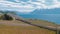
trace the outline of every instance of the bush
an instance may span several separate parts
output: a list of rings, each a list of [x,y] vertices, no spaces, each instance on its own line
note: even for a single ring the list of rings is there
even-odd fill
[[[6,14],[0,16],[0,20],[12,20],[14,19],[10,16]]]

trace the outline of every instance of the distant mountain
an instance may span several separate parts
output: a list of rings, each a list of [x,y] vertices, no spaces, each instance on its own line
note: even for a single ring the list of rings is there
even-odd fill
[[[41,9],[39,10],[37,9],[32,12],[28,14],[19,13],[18,11],[18,15],[35,15],[46,14],[60,14],[60,8],[56,8],[54,9]]]
[[[35,11],[31,13],[34,14],[60,14],[60,8],[57,8],[53,9],[43,9],[37,10],[39,9],[33,10]]]

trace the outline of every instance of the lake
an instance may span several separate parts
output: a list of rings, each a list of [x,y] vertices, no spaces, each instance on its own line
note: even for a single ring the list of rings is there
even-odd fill
[[[33,14],[29,14],[27,15],[19,15],[22,16],[24,18],[28,18],[37,19],[46,20],[51,22],[55,22],[56,24],[60,24],[60,14],[46,14],[34,15],[35,14],[31,15]]]

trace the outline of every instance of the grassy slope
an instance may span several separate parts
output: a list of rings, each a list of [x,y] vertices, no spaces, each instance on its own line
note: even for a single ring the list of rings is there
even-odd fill
[[[30,22],[34,24],[40,24],[46,26],[52,26],[56,27],[57,24],[53,23],[55,22],[50,22],[43,20],[27,20]]]
[[[0,34],[56,34],[56,32],[55,31],[47,30],[49,29],[40,28],[33,26],[22,26],[24,27],[20,26],[12,26],[8,25],[0,24]],[[19,21],[12,21],[12,23],[16,23],[16,22],[25,24],[23,22]],[[4,21],[2,22],[7,22],[8,21]],[[35,21],[32,22],[35,23]],[[39,22],[38,20],[37,22]],[[3,21],[0,21],[1,22]],[[11,22],[11,21],[10,20],[10,22]],[[43,21],[42,20],[42,22],[43,22]],[[50,23],[50,25],[51,25],[51,24]]]

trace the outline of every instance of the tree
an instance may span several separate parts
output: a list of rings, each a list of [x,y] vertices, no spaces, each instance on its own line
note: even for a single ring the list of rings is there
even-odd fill
[[[13,18],[7,14],[12,14],[16,15],[17,14],[13,11],[0,11],[1,14],[3,14],[0,18],[4,20],[13,20]]]

